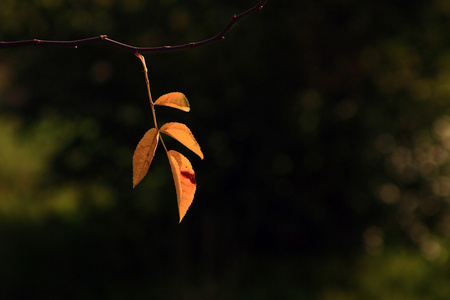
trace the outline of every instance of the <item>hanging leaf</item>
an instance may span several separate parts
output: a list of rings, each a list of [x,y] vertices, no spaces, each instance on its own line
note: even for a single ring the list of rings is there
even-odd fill
[[[133,188],[140,182],[147,173],[155,153],[159,138],[159,134],[157,128],[153,128],[147,131],[137,146],[133,156]]]
[[[192,133],[188,127],[185,124],[174,122],[164,124],[160,129],[160,132],[168,135],[175,139],[181,143],[189,149],[195,153],[203,160],[204,156],[199,145],[195,139]]]
[[[186,112],[189,112],[190,110],[189,102],[188,101],[184,94],[179,92],[171,92],[160,97],[153,103],[156,105],[167,106],[179,109]]]
[[[195,173],[189,160],[180,153],[171,149],[167,154],[168,154],[169,161],[174,180],[175,185],[176,189],[178,206],[179,212],[179,223],[183,219],[193,200],[196,189]]]

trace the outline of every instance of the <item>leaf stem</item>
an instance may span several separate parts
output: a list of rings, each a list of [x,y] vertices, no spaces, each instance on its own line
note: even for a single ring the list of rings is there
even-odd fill
[[[137,51],[136,50],[135,54],[141,61],[142,65],[143,65],[146,83],[148,95],[152,112],[154,123],[155,128],[159,131],[158,125],[157,123],[156,114],[154,106],[154,102],[153,102],[151,93],[149,80],[148,75],[148,70],[146,65],[145,58]],[[160,139],[163,146],[166,152],[168,154],[168,150],[161,136],[160,135]]]
[[[163,146],[167,154],[168,154],[168,150],[165,144],[161,135],[160,134],[160,139]]]
[[[141,60],[144,70],[145,77],[146,81],[147,89],[150,102],[150,103],[153,109],[153,107],[154,103],[153,103],[151,94],[149,81],[148,76],[148,70],[146,64],[145,59],[139,52],[135,52],[135,56],[136,56]],[[155,126],[157,129],[156,123]]]

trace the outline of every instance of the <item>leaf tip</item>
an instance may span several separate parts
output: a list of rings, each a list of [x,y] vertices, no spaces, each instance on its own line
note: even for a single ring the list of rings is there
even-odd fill
[[[137,177],[139,176],[133,176],[133,189],[140,183],[144,176],[140,177],[142,176]]]

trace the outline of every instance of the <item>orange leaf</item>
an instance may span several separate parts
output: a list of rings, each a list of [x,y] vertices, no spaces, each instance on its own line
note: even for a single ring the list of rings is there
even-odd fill
[[[174,122],[164,124],[160,129],[160,132],[168,135],[175,139],[181,143],[195,153],[203,160],[204,156],[199,145],[195,139],[192,133],[188,127],[185,124]]]
[[[133,156],[133,188],[140,182],[147,173],[155,153],[159,138],[159,134],[157,128],[153,128],[147,131],[137,146]]]
[[[176,189],[178,206],[179,212],[179,223],[183,219],[193,200],[196,189],[195,173],[189,160],[180,153],[171,149],[167,154],[168,154],[169,161],[175,184]]]
[[[190,111],[190,108],[189,103],[185,95],[179,92],[173,92],[161,96],[153,103],[157,105],[167,106],[179,109],[183,111],[188,112]]]

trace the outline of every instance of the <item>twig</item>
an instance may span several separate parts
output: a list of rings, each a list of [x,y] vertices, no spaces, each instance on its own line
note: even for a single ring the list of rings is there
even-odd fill
[[[57,41],[41,40],[37,39],[17,41],[7,42],[0,42],[0,48],[7,48],[25,46],[35,45],[58,46],[72,47],[76,48],[81,45],[99,41],[108,43],[120,48],[136,53],[169,52],[167,51],[178,50],[196,47],[211,43],[215,41],[225,39],[225,36],[234,24],[243,18],[255,12],[259,12],[267,1],[268,0],[261,0],[253,7],[237,15],[233,15],[229,22],[226,25],[218,34],[210,38],[201,41],[188,43],[179,45],[151,47],[136,47],[119,42],[109,38],[105,35],[70,41]]]

